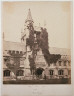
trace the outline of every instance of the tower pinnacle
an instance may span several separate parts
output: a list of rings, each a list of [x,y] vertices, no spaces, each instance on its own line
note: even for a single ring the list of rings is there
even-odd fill
[[[30,9],[29,9],[26,21],[25,22],[25,23],[28,22],[32,23],[33,21],[31,14],[31,13]]]

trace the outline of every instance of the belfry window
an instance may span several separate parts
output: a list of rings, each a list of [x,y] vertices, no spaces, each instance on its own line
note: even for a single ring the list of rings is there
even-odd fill
[[[10,76],[10,70],[4,70],[3,75],[6,76]]]
[[[18,76],[23,76],[24,75],[24,71],[22,70],[18,70],[16,74]]]
[[[50,75],[53,75],[53,70],[50,70]]]
[[[59,75],[63,75],[63,70],[59,70],[58,73]]]

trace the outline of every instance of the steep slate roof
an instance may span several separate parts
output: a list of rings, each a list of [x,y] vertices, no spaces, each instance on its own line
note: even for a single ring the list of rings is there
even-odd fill
[[[16,51],[24,51],[25,53],[26,49],[26,48],[24,44],[19,42],[15,42],[5,41],[3,43],[3,50],[9,50],[13,51],[11,50]]]
[[[71,55],[71,50],[70,49],[62,48],[51,47],[49,48],[50,54],[54,54],[67,55]]]
[[[3,49],[6,50],[20,51],[24,51],[25,53],[26,49],[26,48],[24,43],[16,42],[4,41],[3,44]],[[49,50],[50,54],[56,54],[67,55],[71,55],[71,50],[70,49],[62,48],[50,47]]]

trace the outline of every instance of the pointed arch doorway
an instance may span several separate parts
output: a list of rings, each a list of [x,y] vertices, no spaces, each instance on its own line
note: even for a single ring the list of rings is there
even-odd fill
[[[37,68],[35,73],[37,77],[41,79],[42,77],[42,72],[45,70],[42,68]]]

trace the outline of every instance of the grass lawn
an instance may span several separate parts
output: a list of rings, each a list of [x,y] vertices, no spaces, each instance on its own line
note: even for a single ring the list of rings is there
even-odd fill
[[[3,84],[71,84],[71,79],[68,79],[65,78],[61,79],[55,79],[43,80],[20,80],[12,81],[14,80],[8,81],[3,81]]]

